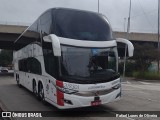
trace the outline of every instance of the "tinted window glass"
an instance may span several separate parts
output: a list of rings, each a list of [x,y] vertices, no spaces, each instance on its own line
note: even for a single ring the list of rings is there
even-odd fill
[[[58,74],[58,58],[54,56],[51,44],[48,44],[48,47],[46,46],[47,44],[43,44],[43,50],[44,60],[45,68],[46,72],[55,78],[57,78]]]
[[[40,20],[41,30],[43,36],[50,34],[50,30],[52,25],[51,26],[52,22],[51,11],[49,11],[45,13],[41,16]]]
[[[68,46],[61,46],[62,50],[62,55],[60,60],[61,64],[61,76],[60,80],[67,81],[67,82],[80,83],[86,84],[99,83],[111,81],[116,79],[119,78],[119,74],[117,72],[117,57],[118,59],[117,51],[116,47],[112,48],[79,48]]]
[[[61,61],[62,65],[61,65],[63,72],[62,70],[62,74],[66,75],[75,76],[86,77],[90,77],[93,75],[97,75],[95,74],[103,75],[102,73],[105,73],[105,74],[110,73],[111,76],[111,73],[115,73],[117,71],[116,60],[116,56],[113,48],[106,48],[102,49],[94,48],[78,48],[66,46],[62,46],[62,54]],[[101,72],[102,71],[104,72]]]
[[[26,46],[31,43],[36,41],[40,42],[40,35],[38,29],[38,24],[39,24],[37,20],[35,23],[31,25],[27,31],[16,41],[15,45],[15,49],[18,50]]]
[[[55,12],[54,10],[53,14],[54,14],[56,20],[54,22],[55,27],[53,27],[57,30],[55,30],[55,34],[60,37],[71,38],[71,39],[86,40],[96,41],[100,41],[113,40],[112,31],[109,24],[106,19],[102,16],[95,13],[89,12],[80,11],[74,10],[63,9],[59,9]]]
[[[29,71],[30,72],[36,74],[40,74],[40,76],[42,72],[41,69],[41,65],[39,61],[35,58],[28,58],[27,62],[28,60],[28,65],[29,69],[28,67]]]
[[[35,58],[29,58],[25,59],[19,60],[19,70],[24,72],[28,72],[41,75],[42,73],[41,67],[41,63]]]
[[[22,71],[27,72],[28,71],[27,68],[27,60],[25,59],[21,59],[23,60],[19,60],[18,65],[19,63],[19,71]]]

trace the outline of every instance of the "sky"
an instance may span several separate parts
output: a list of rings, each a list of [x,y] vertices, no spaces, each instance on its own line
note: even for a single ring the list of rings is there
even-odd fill
[[[98,10],[98,0],[0,0],[0,23],[3,24],[18,24],[29,25],[33,23],[44,11],[50,8],[58,7],[62,7],[79,9],[92,11],[97,12]],[[132,4],[131,13],[131,24],[130,31],[133,32],[144,32],[153,33],[157,32],[158,6],[158,0],[131,0]],[[129,4],[130,0],[99,0],[100,2],[100,13],[101,13],[106,16],[110,23],[114,31],[126,31],[127,29],[127,21],[129,14]]]

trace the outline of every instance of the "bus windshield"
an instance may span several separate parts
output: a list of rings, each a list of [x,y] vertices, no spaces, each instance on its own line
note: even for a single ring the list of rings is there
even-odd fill
[[[70,82],[84,83],[90,83],[107,82],[115,79],[120,76],[117,73],[117,53],[115,48],[80,48],[67,46],[63,46],[60,48],[62,48],[61,65],[61,69],[62,79],[66,80]]]
[[[106,41],[115,39],[113,37],[111,28],[108,22],[104,16],[90,12],[77,11],[69,10],[65,9],[67,10],[57,10],[54,21],[55,23],[55,29],[54,31],[57,36],[67,38],[78,40],[82,40],[99,41]]]

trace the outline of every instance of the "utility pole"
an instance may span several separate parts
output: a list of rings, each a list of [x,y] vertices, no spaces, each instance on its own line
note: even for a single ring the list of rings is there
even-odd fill
[[[160,65],[159,58],[160,54],[159,56],[160,53],[159,52],[160,51],[159,48],[160,48],[159,39],[160,29],[159,31],[160,27],[159,24],[160,26],[160,1],[158,0],[158,61],[157,60],[158,66],[158,74],[160,70],[159,69]]]
[[[124,18],[124,33],[126,30],[126,18]]]
[[[127,30],[127,34],[126,38],[129,39],[130,26],[130,22],[131,10],[131,0],[130,1],[129,13],[128,22]]]
[[[99,12],[99,0],[98,1],[98,14]]]
[[[128,23],[127,28],[127,32],[126,39],[130,40],[129,39],[130,26],[130,22],[131,10],[131,0],[130,1],[129,12]],[[127,57],[126,59],[127,51],[128,46],[126,44],[125,46],[125,52],[124,61],[123,74],[123,80],[125,77],[126,65],[126,61]]]

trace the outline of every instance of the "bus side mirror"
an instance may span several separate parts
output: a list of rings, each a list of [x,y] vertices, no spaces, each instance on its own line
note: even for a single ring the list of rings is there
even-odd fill
[[[117,38],[116,40],[118,43],[117,47],[118,45],[118,51],[120,55],[120,57],[124,57],[125,55],[124,56],[125,50],[125,46],[124,45],[128,45],[127,46],[128,50],[127,52],[127,56],[130,57],[132,57],[134,52],[134,47],[132,43],[128,40],[123,38]],[[120,42],[121,46],[119,44]],[[124,44],[123,46],[122,43]],[[121,52],[122,51],[124,52]]]
[[[60,42],[57,36],[53,34],[51,34],[47,36],[42,37],[44,38],[42,39],[46,42],[51,42],[52,44],[54,55],[55,56],[61,56],[61,51]]]

